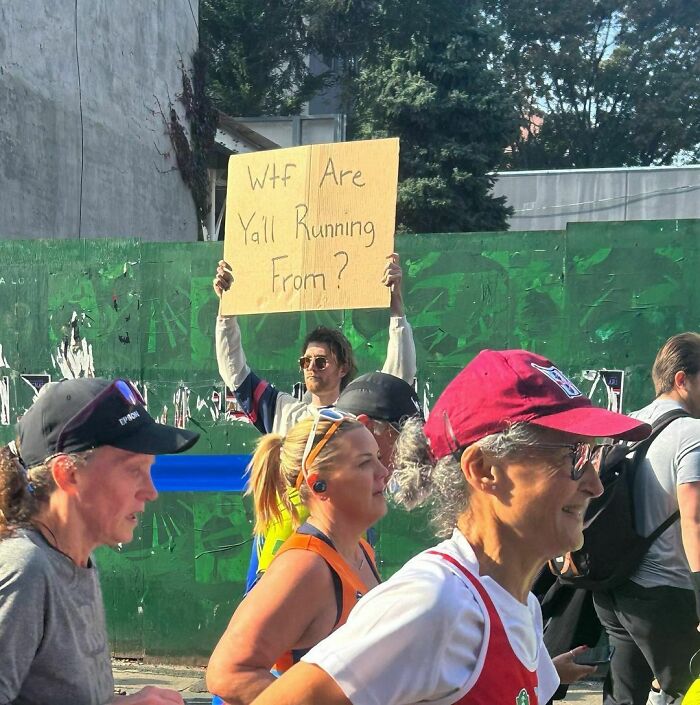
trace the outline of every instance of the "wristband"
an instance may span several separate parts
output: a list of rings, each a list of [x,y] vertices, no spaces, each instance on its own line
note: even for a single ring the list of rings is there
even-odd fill
[[[691,571],[690,574],[693,589],[695,597],[696,607],[696,612],[700,621],[700,571]]]

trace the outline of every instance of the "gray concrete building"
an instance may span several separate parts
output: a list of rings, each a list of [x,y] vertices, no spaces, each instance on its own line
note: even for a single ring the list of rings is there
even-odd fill
[[[192,196],[175,165],[174,155],[159,106],[167,113],[170,100],[181,114],[182,110],[175,97],[182,91],[181,60],[189,68],[189,58],[198,45],[198,0],[0,0],[0,238],[83,238],[134,237],[154,241],[189,241],[197,239],[198,223]]]
[[[568,222],[657,220],[674,219],[700,219],[700,165],[683,166],[508,172],[498,172],[493,192],[495,196],[505,196],[514,213],[509,221],[511,231],[564,230]]]

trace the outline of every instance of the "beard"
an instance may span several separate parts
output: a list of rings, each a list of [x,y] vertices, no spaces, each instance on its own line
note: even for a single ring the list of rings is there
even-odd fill
[[[309,377],[305,379],[306,389],[313,394],[325,393],[335,389],[335,380],[326,379],[321,377]]]

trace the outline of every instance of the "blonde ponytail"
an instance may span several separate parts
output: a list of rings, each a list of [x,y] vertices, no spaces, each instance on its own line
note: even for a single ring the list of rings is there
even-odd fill
[[[280,500],[291,510],[291,503],[287,497],[286,484],[281,467],[281,452],[285,438],[277,434],[267,434],[259,440],[251,462],[250,480],[246,494],[252,495],[255,513],[255,520],[254,533],[262,535],[271,523],[281,521]]]
[[[314,417],[308,417],[293,426],[285,437],[275,434],[267,434],[259,440],[251,462],[250,480],[246,494],[252,495],[255,513],[254,534],[263,535],[271,524],[284,521],[283,509],[287,509],[291,516],[293,526],[297,527],[300,523],[299,514],[290,497],[299,475],[302,459],[309,435],[313,429],[315,421]],[[342,461],[337,441],[347,432],[363,426],[355,419],[347,419],[338,429],[313,462],[311,468],[316,473],[325,471]],[[322,418],[316,425],[317,438],[321,438],[329,428],[332,422]],[[310,492],[304,482],[299,491],[301,502],[306,503]]]

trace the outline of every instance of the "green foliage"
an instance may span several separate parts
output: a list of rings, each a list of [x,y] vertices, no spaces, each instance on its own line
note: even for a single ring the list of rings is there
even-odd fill
[[[305,59],[313,48],[308,29],[303,19],[308,0],[201,0],[200,5],[200,38],[211,57],[210,95],[221,110],[235,116],[292,114],[299,112],[301,105],[322,87],[326,77],[317,77],[310,74]]]
[[[212,56],[210,92],[218,107],[233,115],[285,114],[298,112],[303,103],[330,81],[339,80],[344,84],[345,110],[352,115],[351,138],[398,136],[401,140],[400,182],[398,221],[400,229],[418,231],[494,230],[507,228],[505,201],[489,196],[494,179],[488,174],[498,166],[505,147],[515,140],[518,116],[513,92],[503,84],[496,57],[499,53],[497,28],[487,19],[480,0],[203,0],[200,4],[202,40]],[[304,58],[313,53],[334,58],[334,71],[312,77]]]
[[[492,172],[501,167],[525,169],[613,167],[693,162],[700,158],[700,114],[696,109],[700,96],[700,3],[695,0],[537,0],[385,0],[201,0],[201,36],[211,55],[210,94],[219,108],[233,115],[293,114],[321,88],[340,80],[352,138],[400,136],[401,148],[398,224],[403,230],[424,231],[492,230],[506,227],[507,210],[502,200],[491,198]],[[333,58],[333,69],[320,76],[311,75],[306,58],[312,54]]]
[[[383,30],[382,3],[377,0],[200,0],[200,39],[211,55],[210,93],[220,109],[234,116],[295,114],[299,112],[303,104],[324,87],[351,74],[358,58],[364,54]],[[340,74],[333,69],[317,76],[310,72],[306,59],[312,54],[333,59],[328,62],[341,67]],[[392,12],[390,18],[392,22],[398,19],[400,13]]]
[[[413,1],[408,16],[414,20],[420,17],[420,30],[407,20],[401,32],[385,33],[379,49],[364,57],[359,76],[354,86],[356,97],[353,136],[363,138],[398,136],[401,140],[399,199],[397,213],[399,229],[417,232],[450,232],[506,229],[508,211],[503,198],[494,198],[489,194],[493,184],[491,173],[501,161],[504,148],[515,139],[518,123],[516,96],[502,81],[498,61],[498,34],[478,2],[438,3]],[[428,10],[438,5],[441,11],[430,16]]]
[[[192,192],[200,223],[203,224],[209,210],[209,192],[208,163],[210,152],[214,143],[218,120],[218,115],[205,89],[208,64],[206,53],[199,48],[192,55],[192,70],[191,75],[182,67],[183,89],[179,99],[185,109],[185,113],[189,123],[189,148],[186,152],[187,158],[177,150],[177,143],[174,141],[178,163],[183,178],[190,188]],[[171,114],[175,113],[171,108]]]
[[[542,119],[541,129],[537,124],[515,144],[510,165],[517,168],[612,167],[663,164],[696,160],[700,155],[700,117],[696,108],[700,95],[700,4],[694,0],[543,0],[533,3],[523,0],[493,3],[502,23],[502,33],[507,45],[505,64],[508,81],[521,90],[523,120],[536,116]]]

